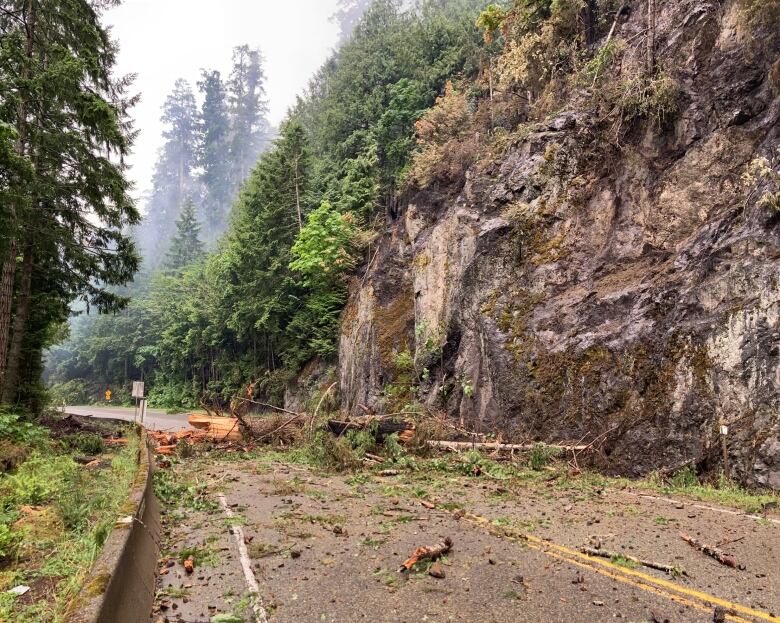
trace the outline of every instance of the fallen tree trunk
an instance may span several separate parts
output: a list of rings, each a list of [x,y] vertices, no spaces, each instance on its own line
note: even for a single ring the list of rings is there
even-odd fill
[[[327,424],[329,430],[336,436],[341,436],[349,430],[367,430],[376,422],[375,436],[377,440],[381,442],[384,438],[394,433],[398,434],[399,441],[404,442],[409,441],[414,435],[415,427],[414,422],[390,420],[374,418],[369,418],[365,420],[345,421],[329,420]]]
[[[622,559],[629,561],[637,565],[659,570],[674,576],[687,575],[684,569],[676,566],[643,559],[621,553],[589,547],[582,547],[580,551],[591,556],[606,558],[611,560]]]
[[[479,450],[518,451],[528,451],[539,445],[549,448],[553,448],[568,451],[579,451],[587,449],[590,445],[570,445],[548,444],[541,443],[533,444],[511,444],[495,442],[467,442],[436,440],[427,440],[428,445],[438,448],[459,451],[473,449]]]

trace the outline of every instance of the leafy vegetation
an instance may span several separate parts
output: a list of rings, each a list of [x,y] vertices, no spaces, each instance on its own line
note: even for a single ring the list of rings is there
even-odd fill
[[[11,623],[60,621],[70,599],[78,593],[86,574],[113,526],[135,476],[137,466],[138,438],[131,434],[128,444],[116,454],[101,454],[110,467],[87,470],[73,461],[73,455],[81,453],[80,444],[91,450],[98,450],[96,441],[89,435],[73,436],[64,444],[49,438],[46,430],[14,423],[12,437],[34,439],[37,449],[14,470],[0,476],[0,619]],[[32,600],[19,601],[5,590],[18,584],[37,586]],[[9,428],[6,424],[3,435],[8,435]]]
[[[34,410],[42,407],[40,384],[43,350],[56,340],[56,329],[67,317],[71,301],[78,300],[83,307],[108,312],[120,310],[128,299],[111,287],[129,283],[140,262],[133,243],[125,231],[141,219],[130,196],[123,161],[131,146],[133,134],[127,112],[135,100],[125,94],[131,80],[115,77],[116,47],[101,22],[101,4],[82,0],[57,0],[45,3],[15,0],[4,2],[0,20],[0,258],[0,403],[18,403]]]
[[[396,209],[396,197],[417,146],[416,124],[454,76],[475,77],[481,42],[475,20],[482,1],[467,0],[445,3],[427,0],[406,11],[392,0],[377,0],[365,11],[351,36],[312,80],[308,91],[282,125],[277,138],[251,170],[232,208],[229,228],[215,252],[198,258],[197,222],[183,212],[174,234],[169,205],[177,212],[190,195],[196,206],[219,201],[222,210],[226,193],[209,186],[204,200],[194,177],[198,150],[176,151],[174,147],[197,142],[198,127],[205,127],[210,147],[201,153],[205,175],[221,179],[220,158],[232,161],[241,149],[232,143],[224,157],[225,127],[237,124],[234,111],[243,110],[235,100],[233,82],[224,87],[212,72],[203,75],[204,104],[200,114],[187,84],[179,83],[166,104],[167,138],[158,170],[148,226],[174,239],[168,261],[171,271],[146,278],[134,288],[132,304],[117,316],[76,321],[66,344],[51,350],[47,379],[62,399],[87,395],[96,401],[109,386],[122,401],[133,378],[145,378],[151,405],[169,407],[194,406],[202,399],[226,402],[250,381],[255,395],[271,402],[281,401],[287,382],[302,365],[313,358],[334,356],[341,312],[346,300],[348,277],[366,255],[376,227]],[[231,81],[253,73],[263,86],[251,51],[237,51]],[[210,119],[206,126],[196,125],[197,116]],[[220,102],[227,91],[227,106]]]

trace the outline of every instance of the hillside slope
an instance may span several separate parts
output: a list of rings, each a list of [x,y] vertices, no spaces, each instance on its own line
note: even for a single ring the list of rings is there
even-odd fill
[[[626,44],[621,59],[589,84],[570,90],[564,107],[543,120],[525,123],[498,157],[480,158],[462,177],[411,193],[384,235],[365,276],[353,284],[341,331],[338,365],[343,408],[386,410],[412,397],[458,417],[463,425],[479,431],[501,431],[505,437],[547,440],[596,440],[598,467],[630,474],[693,465],[705,471],[721,468],[720,422],[728,423],[728,450],[732,473],[744,482],[780,488],[780,214],[760,201],[768,186],[742,177],[756,157],[776,158],[780,135],[780,49],[771,24],[746,28],[743,2],[658,1],[656,47],[659,61],[676,85],[679,105],[668,123],[623,119],[598,103],[599,84],[628,79],[642,63],[646,2],[634,2],[617,23],[615,37]]]

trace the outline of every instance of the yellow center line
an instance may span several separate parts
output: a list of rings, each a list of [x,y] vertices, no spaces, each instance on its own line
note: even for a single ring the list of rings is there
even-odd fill
[[[595,557],[529,534],[521,533],[514,537],[499,530],[488,530],[493,533],[501,532],[500,536],[512,541],[523,541],[530,547],[552,557],[563,560],[649,592],[660,595],[679,603],[707,612],[711,612],[713,605],[721,606],[731,612],[727,618],[738,623],[752,623],[737,615],[737,613],[772,623],[780,623],[780,619],[765,612],[757,610],[663,579],[654,577],[643,572],[616,565],[610,561]],[[462,517],[473,523],[483,526],[492,527],[491,521],[483,516],[467,513]],[[674,591],[681,594],[674,594],[667,591]]]

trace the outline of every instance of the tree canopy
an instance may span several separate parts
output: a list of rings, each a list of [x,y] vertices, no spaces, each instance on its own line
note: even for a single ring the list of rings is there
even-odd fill
[[[224,83],[216,72],[205,72],[198,86],[203,97],[199,130],[201,195],[195,194],[196,213],[208,227],[213,209],[229,193],[227,189],[248,174],[231,209],[228,229],[210,254],[191,258],[168,274],[155,276],[116,323],[115,340],[107,323],[96,323],[94,331],[78,323],[71,341],[53,350],[48,375],[50,382],[100,379],[125,389],[133,376],[147,379],[153,402],[166,406],[194,404],[202,398],[226,401],[249,381],[266,400],[281,401],[288,379],[311,358],[332,358],[336,353],[341,313],[347,297],[348,281],[356,266],[367,259],[367,248],[386,218],[393,218],[397,197],[417,144],[416,123],[443,92],[449,78],[476,76],[483,37],[475,22],[483,3],[477,0],[425,0],[408,10],[393,0],[375,0],[370,3],[344,2],[344,20],[360,15],[349,37],[322,67],[279,129],[278,138],[254,161],[268,135],[261,54],[243,45],[234,51],[232,72]],[[178,258],[195,221],[183,214],[171,243]],[[169,122],[166,149],[172,148],[173,124]],[[172,98],[190,100],[184,88]],[[176,106],[191,116],[194,106]],[[182,202],[169,204],[178,212]]]

